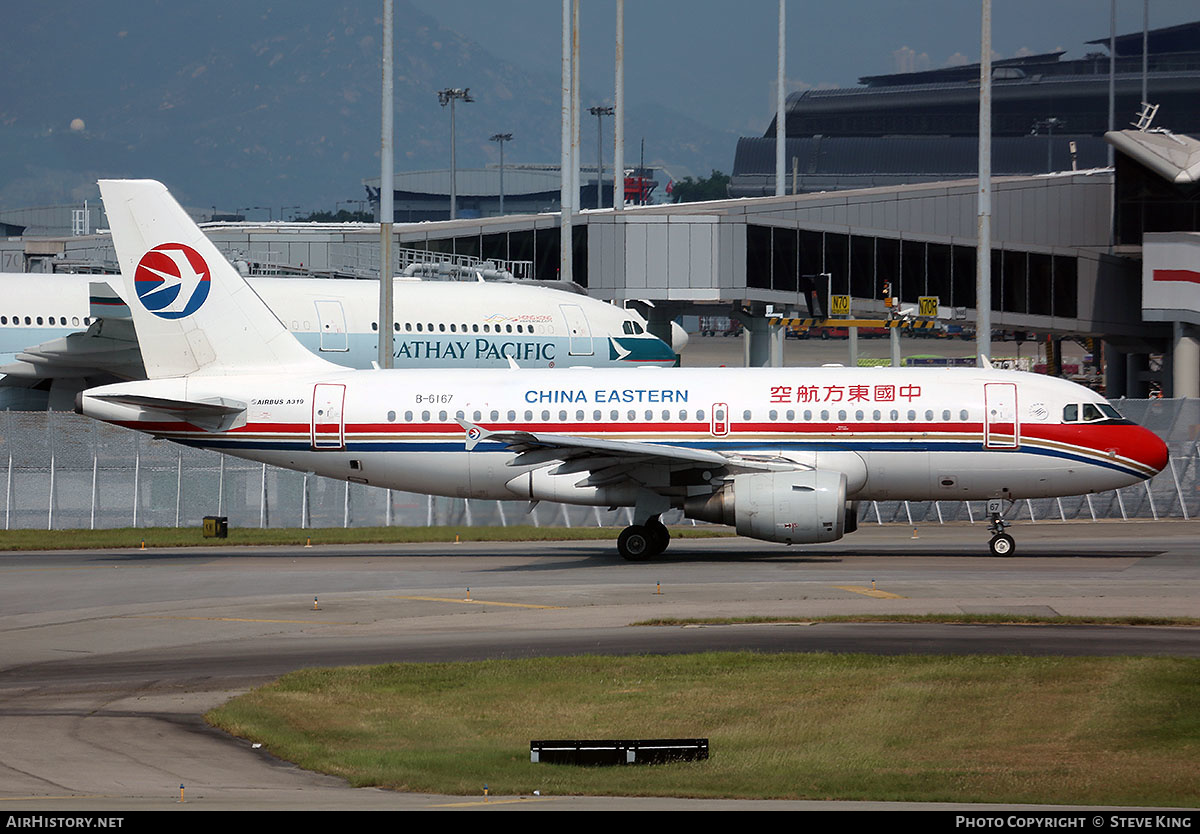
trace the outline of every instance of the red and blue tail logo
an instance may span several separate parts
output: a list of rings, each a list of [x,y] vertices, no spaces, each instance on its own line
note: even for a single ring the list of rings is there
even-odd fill
[[[186,317],[198,310],[208,296],[210,288],[210,269],[198,252],[187,245],[176,243],[164,243],[146,252],[139,261],[134,276],[135,291],[141,303],[149,312],[164,319],[178,319]]]

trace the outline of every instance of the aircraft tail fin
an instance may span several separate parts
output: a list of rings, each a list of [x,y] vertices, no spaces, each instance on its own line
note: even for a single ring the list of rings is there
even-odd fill
[[[152,180],[100,180],[100,186],[147,375],[152,379],[185,376],[195,373],[239,373],[293,368],[323,369],[331,366],[301,345],[160,183]]]

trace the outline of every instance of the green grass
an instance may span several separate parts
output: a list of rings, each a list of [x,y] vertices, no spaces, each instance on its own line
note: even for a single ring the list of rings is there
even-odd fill
[[[875,614],[833,615],[807,617],[755,616],[695,618],[657,618],[631,623],[635,626],[669,626],[760,624],[804,622],[910,623],[965,624],[1086,625],[1176,626],[1189,627],[1200,626],[1200,618],[1186,617],[1025,615],[1000,613],[990,614],[943,613],[937,614],[902,614],[880,613]]]
[[[295,528],[230,528],[228,538],[203,538],[200,528],[126,528],[95,530],[16,530],[0,531],[0,551],[142,547],[161,547],[273,545],[305,545],[309,540],[313,544],[409,543],[477,541],[615,540],[622,530],[611,527],[536,527],[528,524],[503,527],[464,527],[366,527],[309,529]],[[733,532],[718,528],[696,527],[671,528],[674,538],[695,538],[729,536]]]
[[[209,721],[305,768],[341,776],[356,786],[377,786],[409,791],[478,795],[486,783],[493,795],[556,794],[1193,806],[1200,800],[1196,768],[1200,755],[1200,660],[1164,658],[1037,658],[1004,656],[888,657],[857,655],[714,653],[660,657],[584,657],[300,670],[209,713]],[[712,753],[708,761],[655,766],[581,767],[529,763],[529,741],[536,738],[635,738],[641,737],[708,737]]]

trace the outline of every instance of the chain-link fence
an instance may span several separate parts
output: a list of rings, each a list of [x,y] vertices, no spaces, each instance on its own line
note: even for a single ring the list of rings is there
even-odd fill
[[[540,502],[531,512],[527,502],[433,497],[337,481],[155,440],[145,435],[63,412],[0,412],[0,494],[4,528],[58,529],[195,526],[207,515],[227,516],[234,527],[428,526],[455,525],[623,526],[631,523],[632,512]],[[1034,521],[1113,518],[1200,517],[1200,399],[1121,400],[1117,405],[1124,415],[1163,436],[1170,448],[1170,464],[1152,480],[1120,490],[1086,496],[1020,501],[1007,517]],[[860,523],[943,523],[953,521],[986,521],[984,502],[937,501],[933,502],[863,502]],[[678,524],[682,516],[676,510],[663,520]]]

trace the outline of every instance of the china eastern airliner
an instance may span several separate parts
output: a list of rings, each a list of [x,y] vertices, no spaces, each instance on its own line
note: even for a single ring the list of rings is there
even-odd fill
[[[1150,478],[1167,464],[1167,449],[1155,434],[1124,419],[1096,393],[1065,380],[1020,372],[980,369],[753,368],[749,369],[525,369],[516,361],[504,370],[350,370],[333,365],[304,348],[156,181],[100,182],[149,379],[93,388],[77,397],[78,412],[177,442],[329,477],[402,490],[472,498],[541,500],[633,508],[633,522],[618,538],[618,551],[629,560],[649,559],[669,546],[661,514],[674,507],[691,518],[731,525],[743,536],[787,544],[834,542],[855,527],[855,501],[988,499],[993,554],[1015,552],[1002,511],[1005,501],[1113,490]]]

